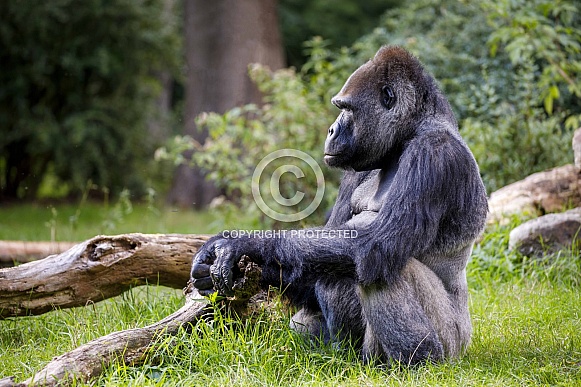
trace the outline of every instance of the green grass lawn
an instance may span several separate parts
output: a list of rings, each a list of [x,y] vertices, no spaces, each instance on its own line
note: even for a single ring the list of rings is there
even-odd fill
[[[217,233],[223,229],[236,228],[250,228],[256,221],[239,214],[235,216],[230,212],[226,211],[211,210],[200,212],[169,207],[154,207],[143,204],[124,205],[120,203],[105,207],[102,203],[86,202],[81,205],[69,204],[52,205],[48,204],[35,204],[0,206],[0,240],[15,240],[34,241],[38,240],[81,241],[100,234],[110,235],[135,232],[148,233],[173,233],[200,234]]]
[[[114,363],[94,384],[112,386],[190,386],[354,386],[389,385],[400,386],[540,386],[548,385],[581,386],[581,261],[577,251],[566,251],[538,260],[525,259],[507,250],[508,227],[492,227],[476,247],[468,269],[468,278],[471,291],[470,302],[474,331],[472,343],[464,357],[442,364],[431,364],[410,368],[391,369],[363,364],[349,347],[314,347],[288,328],[289,312],[277,304],[252,322],[235,321],[226,328],[223,321],[198,324],[192,334],[184,332],[157,344],[151,359],[144,366],[132,367]],[[142,326],[158,320],[182,306],[181,291],[153,286],[137,288],[118,297],[91,306],[51,312],[41,316],[0,320],[0,378],[12,375],[23,381],[42,367],[53,357],[88,341],[116,330]],[[140,231],[155,232],[212,232],[217,230],[203,228],[213,223],[212,214],[179,213],[171,215],[171,210],[151,219],[151,225],[142,219],[143,226],[152,228],[128,230],[121,223],[114,232]],[[35,233],[27,233],[28,223],[36,217],[24,218],[25,210],[20,209],[22,225],[12,219],[8,224],[19,231],[6,232],[2,226],[2,235],[35,239]],[[79,226],[75,239],[82,239],[99,232]],[[91,211],[99,225],[102,219],[97,211]],[[163,229],[155,230],[155,218]],[[45,212],[50,220],[51,210],[39,208]],[[65,209],[59,207],[57,212],[65,214]]]

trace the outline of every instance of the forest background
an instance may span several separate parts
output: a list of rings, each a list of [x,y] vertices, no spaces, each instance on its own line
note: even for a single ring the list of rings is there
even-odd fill
[[[181,209],[205,209],[218,196],[228,199],[221,209],[242,206],[263,226],[273,226],[253,205],[249,181],[260,159],[275,149],[298,148],[320,161],[326,131],[338,112],[329,102],[349,74],[384,44],[400,44],[416,54],[434,75],[452,103],[462,133],[476,157],[489,193],[528,174],[572,161],[571,137],[581,120],[581,18],[576,1],[525,1],[417,0],[413,1],[377,0],[360,3],[354,1],[294,0],[247,2],[219,2],[163,0],[98,0],[88,1],[62,0],[40,3],[32,1],[2,2],[0,11],[0,204],[64,201],[75,204],[90,197],[103,203],[144,202]],[[322,206],[306,223],[319,223],[334,200],[338,172],[324,168],[328,191]],[[318,183],[309,176],[286,183],[286,190],[313,196]],[[242,44],[247,36],[254,46]]]

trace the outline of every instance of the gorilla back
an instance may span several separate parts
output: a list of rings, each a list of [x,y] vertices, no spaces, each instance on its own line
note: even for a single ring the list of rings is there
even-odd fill
[[[295,236],[272,238],[225,239],[218,235],[208,241],[195,257],[192,272],[195,286],[205,295],[215,291],[230,294],[236,263],[243,254],[263,267],[263,283],[286,289],[285,295],[300,309],[290,322],[294,328],[309,335],[321,336],[330,341],[351,340],[366,360],[399,361],[408,364],[457,356],[469,343],[471,332],[465,268],[475,239],[483,229],[487,212],[486,194],[475,159],[461,137],[449,103],[417,59],[400,47],[382,47],[374,58],[355,71],[331,102],[342,111],[329,130],[325,145],[325,162],[330,166],[345,169],[336,203],[325,229],[357,230],[357,239],[331,239]]]

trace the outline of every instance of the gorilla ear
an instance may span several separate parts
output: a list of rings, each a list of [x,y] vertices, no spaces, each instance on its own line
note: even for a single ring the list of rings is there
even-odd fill
[[[384,106],[388,109],[392,109],[396,102],[396,98],[395,94],[390,86],[386,85],[382,87],[382,102]]]

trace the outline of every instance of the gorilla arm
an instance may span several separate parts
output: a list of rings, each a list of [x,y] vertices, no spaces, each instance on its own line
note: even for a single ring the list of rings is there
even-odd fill
[[[355,274],[355,268],[352,256],[353,243],[343,238],[331,239],[320,237],[305,238],[306,233],[302,233],[298,236],[290,236],[275,238],[261,238],[249,236],[235,239],[228,239],[218,235],[210,239],[198,252],[194,258],[191,275],[194,280],[193,284],[203,296],[213,293],[212,287],[221,295],[228,295],[232,293],[233,280],[237,275],[236,264],[243,255],[247,255],[254,262],[260,265],[262,269],[262,284],[280,287],[286,287],[293,284],[299,287],[308,287],[313,286],[317,279],[327,274],[337,277],[346,276],[353,278]],[[325,229],[309,229],[314,232],[320,232]]]
[[[300,238],[257,238],[245,237],[234,240],[224,238],[219,234],[206,242],[194,257],[191,276],[194,280],[194,285],[203,296],[214,292],[213,288],[223,294],[229,294],[232,284],[232,270],[236,272],[236,262],[243,255],[247,255],[257,263],[262,264],[263,282],[266,284],[285,287],[301,276],[301,283],[305,286],[313,285],[319,276],[317,264],[327,266],[319,269],[328,272],[330,267],[337,275],[339,271],[351,277],[355,277],[355,266],[349,249],[353,247],[353,241],[337,240],[332,241]],[[363,179],[364,173],[346,171],[339,188],[338,197],[325,229],[346,229],[345,224],[351,217],[350,201],[352,192]],[[215,273],[209,273],[212,266]]]
[[[369,285],[375,282],[392,283],[399,275],[411,257],[421,260],[427,255],[450,256],[472,243],[482,230],[487,209],[485,193],[479,175],[477,166],[470,152],[461,139],[448,131],[440,130],[429,130],[411,140],[404,150],[399,162],[399,166],[380,211],[372,225],[359,231],[360,247],[357,251],[357,272],[360,283]]]

